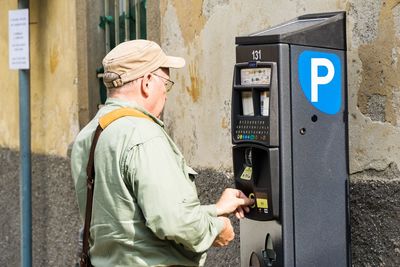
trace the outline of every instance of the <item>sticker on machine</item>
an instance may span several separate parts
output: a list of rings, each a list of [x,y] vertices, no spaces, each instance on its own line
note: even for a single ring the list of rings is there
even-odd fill
[[[240,177],[241,179],[246,180],[251,180],[252,174],[252,167],[250,167],[246,166],[243,172]]]
[[[310,104],[320,111],[327,114],[334,115],[340,111],[342,104],[342,70],[341,61],[338,55],[332,53],[328,53],[307,50],[300,53],[298,60],[298,74],[300,86],[305,96]]]
[[[264,192],[255,192],[256,201],[256,205],[258,209],[258,211],[263,213],[267,213],[269,212],[268,199],[268,195]]]

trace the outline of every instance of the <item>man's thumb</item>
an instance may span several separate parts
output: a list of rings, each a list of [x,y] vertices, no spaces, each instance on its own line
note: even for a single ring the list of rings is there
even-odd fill
[[[249,198],[239,198],[238,201],[238,206],[247,206],[252,205],[254,204],[254,200]]]

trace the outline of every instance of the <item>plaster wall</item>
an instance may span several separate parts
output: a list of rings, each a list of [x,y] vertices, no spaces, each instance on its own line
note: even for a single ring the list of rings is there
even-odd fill
[[[147,0],[146,3],[146,25],[147,39],[155,42],[159,44],[160,44],[160,21],[161,23],[160,14],[160,0]]]
[[[181,56],[186,59],[187,66],[183,70],[173,71],[171,76],[178,85],[171,91],[166,107],[164,118],[169,131],[182,149],[184,154],[193,165],[203,167],[224,168],[230,168],[231,162],[230,118],[232,74],[235,61],[235,37],[252,33],[291,19],[301,14],[345,9],[346,4],[341,1],[244,1],[211,0],[193,1],[167,0],[161,0],[161,44],[169,53]]]
[[[367,169],[384,170],[392,163],[397,167],[400,162],[400,143],[395,141],[400,137],[400,85],[398,63],[400,28],[400,1],[389,0],[385,1],[377,0],[365,1],[357,0],[341,1],[331,0],[323,1],[301,0],[267,1],[209,0],[197,1],[161,0],[161,44],[170,53],[184,57],[187,62],[186,68],[171,73],[177,85],[169,96],[164,117],[168,129],[192,164],[203,167],[226,168],[231,167],[230,134],[230,106],[232,74],[235,57],[235,37],[248,34],[283,22],[303,14],[341,10],[347,11],[348,73],[350,141],[350,158],[351,174]]]
[[[31,110],[32,152],[39,153],[66,156],[68,147],[79,130],[78,118],[77,89],[77,54],[76,25],[75,17],[76,9],[75,1],[66,1],[36,0],[38,1],[30,1],[30,49],[31,65],[30,69],[31,81]],[[18,71],[8,69],[8,10],[18,8],[18,1],[0,0],[0,7],[0,63],[0,71],[3,83],[0,89],[0,107],[0,146],[15,149],[19,148]]]

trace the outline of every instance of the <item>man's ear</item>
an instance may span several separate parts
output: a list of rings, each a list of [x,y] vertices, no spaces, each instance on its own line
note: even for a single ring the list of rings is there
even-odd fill
[[[148,97],[149,93],[150,93],[151,79],[152,76],[151,73],[146,73],[143,77],[143,78],[141,82],[140,89],[141,89],[141,93],[144,97]]]

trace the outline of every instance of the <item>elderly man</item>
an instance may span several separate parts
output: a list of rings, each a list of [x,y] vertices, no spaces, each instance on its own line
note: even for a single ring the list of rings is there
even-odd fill
[[[101,118],[113,111],[122,108],[130,108],[136,110],[140,116],[127,116],[117,119],[104,129],[97,143],[94,155],[94,171],[96,175],[94,187],[92,218],[90,226],[90,261],[96,267],[108,266],[203,266],[205,259],[205,251],[212,246],[225,246],[233,239],[234,234],[230,220],[225,216],[234,212],[239,219],[253,202],[236,189],[226,189],[219,200],[215,205],[201,205],[198,198],[194,181],[195,172],[187,165],[180,151],[163,128],[163,122],[159,119],[167,98],[166,94],[174,84],[169,78],[169,68],[184,68],[185,62],[183,58],[167,56],[156,43],[144,40],[135,40],[123,43],[114,48],[103,60],[104,70],[104,82],[108,90],[108,99],[91,122],[78,135],[73,146],[72,155],[72,170],[81,217],[85,218],[86,192],[86,168],[93,136]]]

